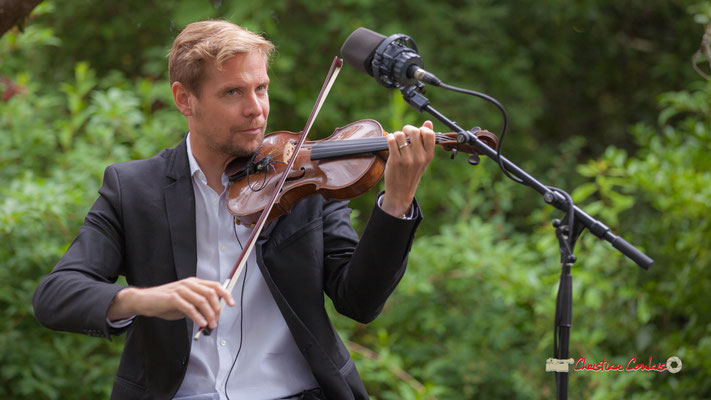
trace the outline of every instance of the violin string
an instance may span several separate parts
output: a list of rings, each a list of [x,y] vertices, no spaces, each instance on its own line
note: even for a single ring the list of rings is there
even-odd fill
[[[372,142],[364,143],[358,140],[358,143],[347,143],[337,144],[333,143],[320,147],[312,149],[312,159],[316,159],[325,158],[371,152],[374,151],[383,150],[387,148],[382,146],[382,142]]]
[[[350,145],[371,143],[378,144],[386,142],[387,140],[385,136],[382,137],[370,138],[346,139],[334,141],[327,141],[307,142],[302,145],[302,149],[306,149],[336,147],[350,146]],[[435,133],[437,144],[440,141],[453,141],[454,139],[440,132]],[[407,140],[410,140],[408,136]]]
[[[348,139],[346,139],[339,141],[328,142],[330,141],[320,142],[316,143],[308,147],[327,148],[348,148],[352,146],[368,145],[373,144],[382,144],[387,142],[387,139],[384,137],[380,137],[376,138]],[[451,141],[456,140],[442,133],[436,133],[436,141]],[[409,142],[410,138],[407,138],[408,143]]]
[[[363,139],[349,139],[333,142],[324,142],[317,147],[319,148],[344,148],[359,147],[376,145],[380,145],[387,142],[384,138],[367,138]]]
[[[353,154],[370,152],[375,151],[386,150],[387,139],[383,136],[378,138],[348,139],[339,141],[329,142],[322,142],[316,143],[312,146],[308,146],[314,151],[318,151],[320,156],[326,158],[330,156]],[[436,143],[440,143],[444,141],[453,141],[454,139],[442,133],[436,133]]]

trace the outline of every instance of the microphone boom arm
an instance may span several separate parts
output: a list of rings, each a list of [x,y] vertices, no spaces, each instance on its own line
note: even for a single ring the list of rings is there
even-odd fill
[[[472,133],[465,130],[431,106],[429,100],[413,86],[400,88],[405,101],[420,113],[427,112],[441,122],[457,133],[457,142],[470,144],[476,148],[479,152],[495,160],[499,158],[507,170],[523,181],[525,185],[530,187],[542,194],[545,202],[565,212],[569,212],[570,206],[565,197],[556,191],[550,189],[512,162],[500,155],[493,149],[480,140]],[[608,241],[612,246],[645,270],[649,269],[655,261],[622,238],[612,233],[609,227],[594,218],[578,207],[573,205],[574,218],[598,238]]]

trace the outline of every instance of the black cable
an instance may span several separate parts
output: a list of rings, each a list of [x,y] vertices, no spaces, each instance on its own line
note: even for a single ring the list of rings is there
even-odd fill
[[[503,125],[497,148],[497,161],[501,169],[506,176],[516,182],[525,185],[523,180],[510,174],[506,169],[501,158],[501,152],[508,123],[507,113],[499,101],[488,95],[471,90],[460,88],[443,83],[437,85],[445,89],[478,97],[488,101],[496,106],[501,112],[503,119]],[[557,192],[564,196],[568,205],[568,219],[567,223],[569,231],[567,240],[562,243],[565,250],[563,257],[563,263],[569,263],[569,257],[572,253],[572,243],[574,232],[574,203],[571,196],[566,192],[558,188],[548,186],[550,190]],[[563,281],[563,276],[561,276],[556,302],[556,310],[554,318],[554,357],[559,358],[558,338],[559,336],[558,326],[559,322],[562,317],[560,307],[560,298]],[[563,268],[560,275],[564,275],[565,272]],[[556,380],[559,378],[556,373]]]
[[[247,275],[249,265],[247,261],[245,264],[245,269],[243,277],[243,281],[241,289],[240,300],[240,336],[238,348],[237,353],[234,359],[225,381],[225,396],[230,400],[227,389],[228,389],[228,382],[237,360],[241,351],[242,346],[243,342],[243,326],[244,306],[243,308],[244,300],[244,292]],[[236,224],[233,220],[233,228],[234,234],[242,250],[244,249],[236,230]]]
[[[445,89],[478,97],[490,102],[496,106],[501,112],[503,119],[503,124],[497,148],[497,161],[504,174],[510,179],[520,184],[525,184],[525,182],[519,178],[510,174],[505,167],[501,158],[501,151],[508,125],[508,118],[504,107],[498,100],[488,95],[478,92],[453,86],[443,83],[442,82],[439,86]]]

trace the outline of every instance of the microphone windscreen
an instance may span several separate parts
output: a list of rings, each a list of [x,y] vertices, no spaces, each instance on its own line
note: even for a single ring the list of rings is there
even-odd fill
[[[371,76],[373,76],[371,61],[378,46],[386,37],[383,35],[362,27],[355,30],[345,41],[341,49],[341,55],[347,63],[358,70]]]

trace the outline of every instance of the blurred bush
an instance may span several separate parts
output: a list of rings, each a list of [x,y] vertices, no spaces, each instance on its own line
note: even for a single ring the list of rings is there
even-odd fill
[[[130,0],[117,5],[90,0],[44,1],[22,31],[11,31],[0,39],[0,247],[0,307],[6,311],[0,325],[0,398],[101,398],[109,395],[123,338],[111,342],[45,330],[35,321],[30,305],[34,288],[67,248],[97,192],[106,165],[149,156],[180,141],[186,129],[183,117],[174,109],[167,79],[167,52],[174,36],[187,22],[210,17],[227,18],[264,34],[278,45],[278,55],[271,67],[271,129],[300,130],[331,59],[349,33],[361,25],[386,34],[404,32],[416,39],[428,68],[451,83],[491,93],[506,105],[512,121],[504,153],[545,182],[571,191],[577,203],[655,258],[656,266],[646,273],[589,234],[583,236],[576,250],[571,356],[623,363],[633,356],[663,362],[673,354],[684,361],[681,373],[571,373],[570,398],[708,398],[711,351],[709,308],[704,295],[710,292],[709,169],[711,85],[696,81],[688,63],[711,13],[711,3],[704,1],[690,7],[682,0],[580,3],[551,0],[519,3],[450,1],[428,4],[426,14],[401,2],[299,0],[264,2],[191,0],[173,4]],[[544,371],[545,359],[552,355],[553,310],[559,272],[557,244],[549,221],[559,216],[528,189],[504,179],[490,159],[472,169],[461,155],[452,162],[440,151],[417,192],[425,217],[411,256],[409,270],[381,317],[367,327],[334,315],[336,326],[346,339],[374,399],[551,398],[554,394],[553,375]],[[313,138],[328,136],[333,128],[361,118],[376,118],[390,131],[423,120],[394,92],[390,95],[369,78],[346,68],[317,121]],[[428,95],[435,106],[465,126],[479,125],[496,133],[502,121],[493,106],[433,90]],[[353,201],[356,227],[367,218],[373,195]]]

